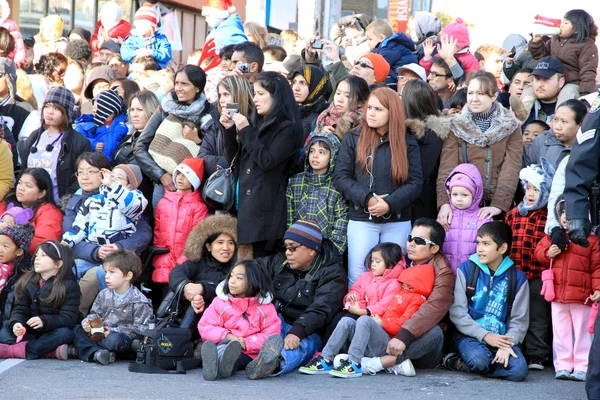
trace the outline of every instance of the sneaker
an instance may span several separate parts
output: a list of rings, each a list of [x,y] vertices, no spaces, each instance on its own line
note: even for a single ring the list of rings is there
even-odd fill
[[[321,374],[328,374],[333,368],[333,363],[324,359],[321,355],[319,355],[311,360],[305,365],[300,367],[299,372],[306,374],[312,375]]]
[[[108,365],[110,362],[110,352],[105,349],[101,349],[103,350],[99,350],[94,353],[94,361],[102,365]]]
[[[528,368],[530,370],[544,371],[544,366],[543,364],[544,360],[540,357],[532,357],[529,359]]]
[[[114,351],[110,351],[109,354],[109,363],[115,363],[116,361],[116,352]]]
[[[64,344],[57,347],[54,353],[55,358],[61,360],[68,360],[68,345]]]
[[[264,378],[273,373],[279,364],[279,360],[284,344],[283,338],[278,335],[273,335],[263,342],[258,357],[249,363],[246,368],[247,377],[252,380]]]
[[[73,345],[69,345],[67,351],[67,355],[69,359],[79,359],[79,356],[77,348]]]
[[[454,371],[467,372],[471,372],[467,365],[460,357],[457,353],[449,353],[444,357],[443,362],[443,366],[447,369]]]
[[[346,378],[353,378],[362,376],[362,372],[361,363],[357,364],[353,362],[349,359],[341,359],[340,362],[340,366],[330,371],[329,374],[335,377]]]
[[[197,359],[201,360],[201,352],[203,341],[200,339],[199,339],[194,342],[194,353],[193,357],[196,359]]]
[[[214,342],[209,340],[204,342],[202,346],[202,367],[203,377],[205,381],[212,381],[216,380],[218,372],[218,358],[217,347]]]
[[[218,363],[218,376],[222,378],[226,378],[231,376],[233,374],[236,363],[241,353],[242,348],[239,341],[230,341],[226,346],[220,359]]]
[[[347,359],[348,359],[348,354],[342,353],[340,354],[339,354],[334,358],[333,365],[333,369],[336,369],[341,367],[342,366],[341,361]]]
[[[416,376],[416,372],[411,360],[407,359],[400,364],[392,366],[393,367],[386,368],[386,372],[392,374],[405,376],[412,377]]]
[[[555,378],[555,379],[562,380],[569,380],[571,379],[571,375],[569,371],[565,370],[558,370],[560,371],[556,371]]]
[[[583,382],[586,380],[586,374],[585,372],[577,370],[570,374],[570,380],[576,381]]]
[[[361,365],[363,372],[368,374],[370,375],[374,375],[378,372],[382,371],[383,369],[379,357],[363,357],[361,360]]]

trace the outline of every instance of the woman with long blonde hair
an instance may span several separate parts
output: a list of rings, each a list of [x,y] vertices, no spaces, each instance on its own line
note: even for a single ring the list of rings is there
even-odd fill
[[[361,273],[366,271],[364,264],[365,258],[371,249],[379,243],[388,242],[396,243],[406,250],[406,239],[411,230],[411,204],[420,194],[422,183],[420,156],[418,145],[415,137],[406,131],[404,109],[402,101],[394,91],[388,88],[378,88],[372,92],[365,106],[365,122],[359,127],[349,132],[344,138],[334,173],[334,184],[350,204],[348,232],[349,265],[348,269],[349,287],[353,284]]]
[[[217,109],[220,116],[228,104],[237,104],[239,108],[239,113],[249,118],[250,114],[254,112],[255,108],[252,96],[253,91],[251,85],[247,79],[241,76],[234,75],[224,78],[217,86],[218,98],[217,105]],[[229,165],[225,157],[225,151],[223,137],[223,126],[218,122],[218,118],[214,118],[219,129],[215,130],[204,137],[200,148],[199,157],[204,159],[205,176],[207,177],[216,171],[218,165],[226,169]]]

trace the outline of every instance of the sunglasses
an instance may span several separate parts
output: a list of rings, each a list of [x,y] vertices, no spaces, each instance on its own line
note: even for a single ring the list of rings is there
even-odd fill
[[[290,251],[290,253],[294,253],[298,248],[302,247],[302,245],[297,245],[297,246],[285,244],[284,245],[286,251]]]
[[[358,60],[354,62],[354,66],[360,66],[362,68],[367,68],[375,70],[374,69],[374,67],[368,64],[363,61]]]
[[[428,244],[433,246],[437,244],[432,241],[419,236],[414,236],[410,234],[407,237],[407,243],[413,242],[414,241],[416,245],[423,245]]]
[[[59,75],[59,76],[63,76],[65,74],[66,70],[66,69],[61,68],[57,68],[56,71]]]

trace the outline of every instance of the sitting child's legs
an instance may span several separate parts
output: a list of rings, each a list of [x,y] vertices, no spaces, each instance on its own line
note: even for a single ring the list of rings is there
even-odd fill
[[[347,317],[343,317],[338,323],[334,331],[323,349],[321,354],[326,361],[333,361],[336,355],[338,355],[340,350],[346,342],[350,342],[354,337],[357,321],[352,318]]]
[[[109,335],[99,342],[94,342],[83,329],[82,326],[78,325],[73,329],[73,342],[78,351],[80,359],[84,361],[92,361],[95,353],[100,350],[106,350],[118,352],[124,352],[130,350],[133,339],[125,334],[118,332],[111,332]]]
[[[378,357],[385,355],[387,346],[390,339],[386,331],[372,318],[368,316],[361,316],[356,322],[354,332],[348,354],[350,360],[360,365],[362,357]]]
[[[43,357],[48,353],[55,350],[60,346],[64,344],[70,344],[73,339],[73,331],[70,329],[62,327],[64,328],[58,328],[48,332],[35,339],[28,342],[26,348],[26,353],[27,359],[37,359]]]

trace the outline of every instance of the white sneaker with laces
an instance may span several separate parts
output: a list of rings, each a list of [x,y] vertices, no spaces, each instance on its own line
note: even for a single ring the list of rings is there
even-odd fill
[[[381,365],[380,359],[377,357],[372,358],[368,357],[363,357],[361,360],[361,365],[363,373],[367,373],[370,375],[374,375],[378,372],[382,371],[384,369]]]
[[[409,377],[413,377],[416,376],[416,372],[411,360],[406,360],[399,365],[395,365],[386,369],[386,373],[387,372],[391,374],[400,375]]]

